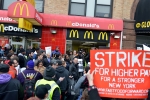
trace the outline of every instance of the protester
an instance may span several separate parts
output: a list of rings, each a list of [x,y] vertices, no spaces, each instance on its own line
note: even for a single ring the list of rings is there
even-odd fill
[[[16,78],[17,74],[17,70],[15,69],[15,65],[13,61],[14,60],[11,60],[8,62],[9,66],[9,70],[8,74],[10,74],[12,78]]]
[[[34,65],[37,65],[38,61],[42,60],[43,58],[43,57],[42,53],[39,53],[36,55],[37,57],[38,58],[34,61]]]
[[[58,62],[57,60],[58,66],[56,69],[56,80],[59,80],[60,84],[59,82],[58,84],[61,90],[61,100],[65,100],[66,92],[68,92],[68,91],[70,84],[69,77],[69,73],[67,69],[66,70],[64,66],[62,66],[62,62],[60,59]],[[64,79],[60,81],[59,79],[62,77]]]
[[[24,49],[20,49],[20,51],[18,55],[20,68],[26,67],[26,59],[24,55],[25,55],[25,50]]]
[[[51,57],[55,57],[55,55],[60,55],[61,54],[59,50],[59,49],[58,45],[54,51],[52,51],[51,56]]]
[[[11,59],[15,56],[14,55],[13,53],[8,53],[7,56],[6,61],[5,59],[4,64],[8,64],[8,63],[10,60]]]
[[[48,96],[49,98],[47,99],[52,100],[60,100],[60,97],[61,91],[59,87],[54,80],[55,80],[55,71],[50,65],[49,68],[48,66],[44,72],[43,77],[43,79],[37,81],[35,87],[36,88],[40,85],[44,85],[49,84],[51,88],[50,90],[49,88],[49,92]]]
[[[35,71],[39,72],[43,75],[45,68],[43,65],[43,61],[41,60],[40,59],[37,63],[37,64],[34,68]]]
[[[12,76],[8,74],[9,68],[9,66],[5,64],[0,64],[0,100],[23,100],[23,89],[19,81],[15,79],[13,79],[10,77]]]
[[[34,70],[34,62],[31,60],[27,62],[27,69],[22,72],[23,72],[18,74],[17,78],[20,82],[22,84],[22,87],[24,85],[24,82],[26,78],[31,79],[35,77],[36,82],[38,80],[43,78],[42,75],[38,72]],[[35,77],[35,75],[37,76]],[[27,77],[25,78],[25,77]],[[37,75],[36,75],[37,74]]]
[[[33,60],[33,51],[29,50],[28,53],[27,57],[28,55],[27,62],[31,60]]]
[[[48,67],[49,66],[51,61],[50,54],[46,54],[46,58],[43,59],[43,63],[45,67]]]
[[[73,61],[73,62],[69,67],[70,76],[68,77],[73,78],[74,78],[75,81],[77,81],[79,77],[78,68],[78,58],[74,58]]]

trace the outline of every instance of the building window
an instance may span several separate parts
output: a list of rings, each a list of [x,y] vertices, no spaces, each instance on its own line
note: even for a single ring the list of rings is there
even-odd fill
[[[84,16],[86,15],[86,0],[70,0],[70,4],[69,15],[73,15]]]
[[[96,0],[95,4],[96,2],[95,9],[95,17],[100,17],[107,18],[111,18],[112,16],[112,6],[113,0]]]
[[[35,0],[36,6],[35,4],[35,8],[36,8],[38,12],[43,12],[44,6],[44,0]],[[19,1],[17,0],[3,0],[3,9],[6,10],[7,10],[11,3],[12,4],[14,2]]]

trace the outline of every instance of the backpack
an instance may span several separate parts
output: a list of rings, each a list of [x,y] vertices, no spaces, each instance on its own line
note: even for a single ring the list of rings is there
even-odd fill
[[[24,95],[25,99],[27,99],[31,97],[35,96],[35,92],[34,89],[35,91],[35,86],[36,82],[35,79],[38,73],[39,72],[36,73],[32,79],[27,79],[24,73],[22,72],[23,75],[25,79],[23,87],[24,89]]]

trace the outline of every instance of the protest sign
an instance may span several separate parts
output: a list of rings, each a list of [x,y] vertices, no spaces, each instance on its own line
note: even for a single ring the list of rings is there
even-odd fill
[[[51,54],[51,46],[47,47],[45,47],[46,54]]]
[[[83,68],[83,59],[78,59],[78,64],[79,68],[78,72],[83,72],[84,71]]]
[[[134,98],[138,99],[147,98],[148,89],[150,88],[150,52],[148,52],[140,50],[91,50],[90,54],[91,68],[92,71],[95,70],[94,81],[94,83],[98,90],[101,97],[120,98]]]

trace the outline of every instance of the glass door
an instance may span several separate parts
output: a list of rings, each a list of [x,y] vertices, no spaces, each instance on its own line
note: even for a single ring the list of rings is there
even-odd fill
[[[15,53],[16,54],[17,54],[17,50],[18,50],[20,46],[23,46],[24,49],[25,39],[24,37],[11,37],[11,43],[12,49]]]
[[[40,42],[31,42],[31,48],[39,48],[41,44]]]

